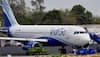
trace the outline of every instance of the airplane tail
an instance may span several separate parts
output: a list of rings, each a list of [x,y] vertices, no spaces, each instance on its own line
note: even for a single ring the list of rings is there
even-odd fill
[[[10,6],[8,2],[8,0],[2,0],[1,6],[2,8],[4,20],[3,23],[3,27],[10,27],[15,25],[19,25],[17,22],[15,17]]]

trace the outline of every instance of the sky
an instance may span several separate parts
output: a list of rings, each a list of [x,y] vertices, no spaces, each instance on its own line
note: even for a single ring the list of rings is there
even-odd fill
[[[69,10],[75,5],[80,4],[87,9],[87,10],[92,12],[94,14],[92,15],[99,16],[100,16],[100,0],[43,0],[45,1],[44,5],[46,6],[46,10],[45,8],[46,11],[54,9],[69,9]],[[29,0],[27,0],[27,1],[28,1]]]

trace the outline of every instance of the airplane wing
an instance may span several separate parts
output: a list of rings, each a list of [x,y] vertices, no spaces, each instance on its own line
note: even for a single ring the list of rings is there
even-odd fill
[[[19,38],[7,37],[0,37],[0,40],[13,40],[26,41],[30,41],[43,42],[48,42],[48,40],[46,39],[38,39],[26,38]]]

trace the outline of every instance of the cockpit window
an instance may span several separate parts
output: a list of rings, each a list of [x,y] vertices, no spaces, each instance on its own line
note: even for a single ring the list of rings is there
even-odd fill
[[[82,31],[77,31],[73,33],[76,34],[83,34],[88,32]]]

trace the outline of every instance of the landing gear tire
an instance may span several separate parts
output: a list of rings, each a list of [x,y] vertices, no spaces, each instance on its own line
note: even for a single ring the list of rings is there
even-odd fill
[[[87,48],[89,46],[89,43],[85,45],[82,47]]]
[[[67,53],[66,50],[65,46],[61,46],[61,48],[59,50],[61,54],[66,54]]]

